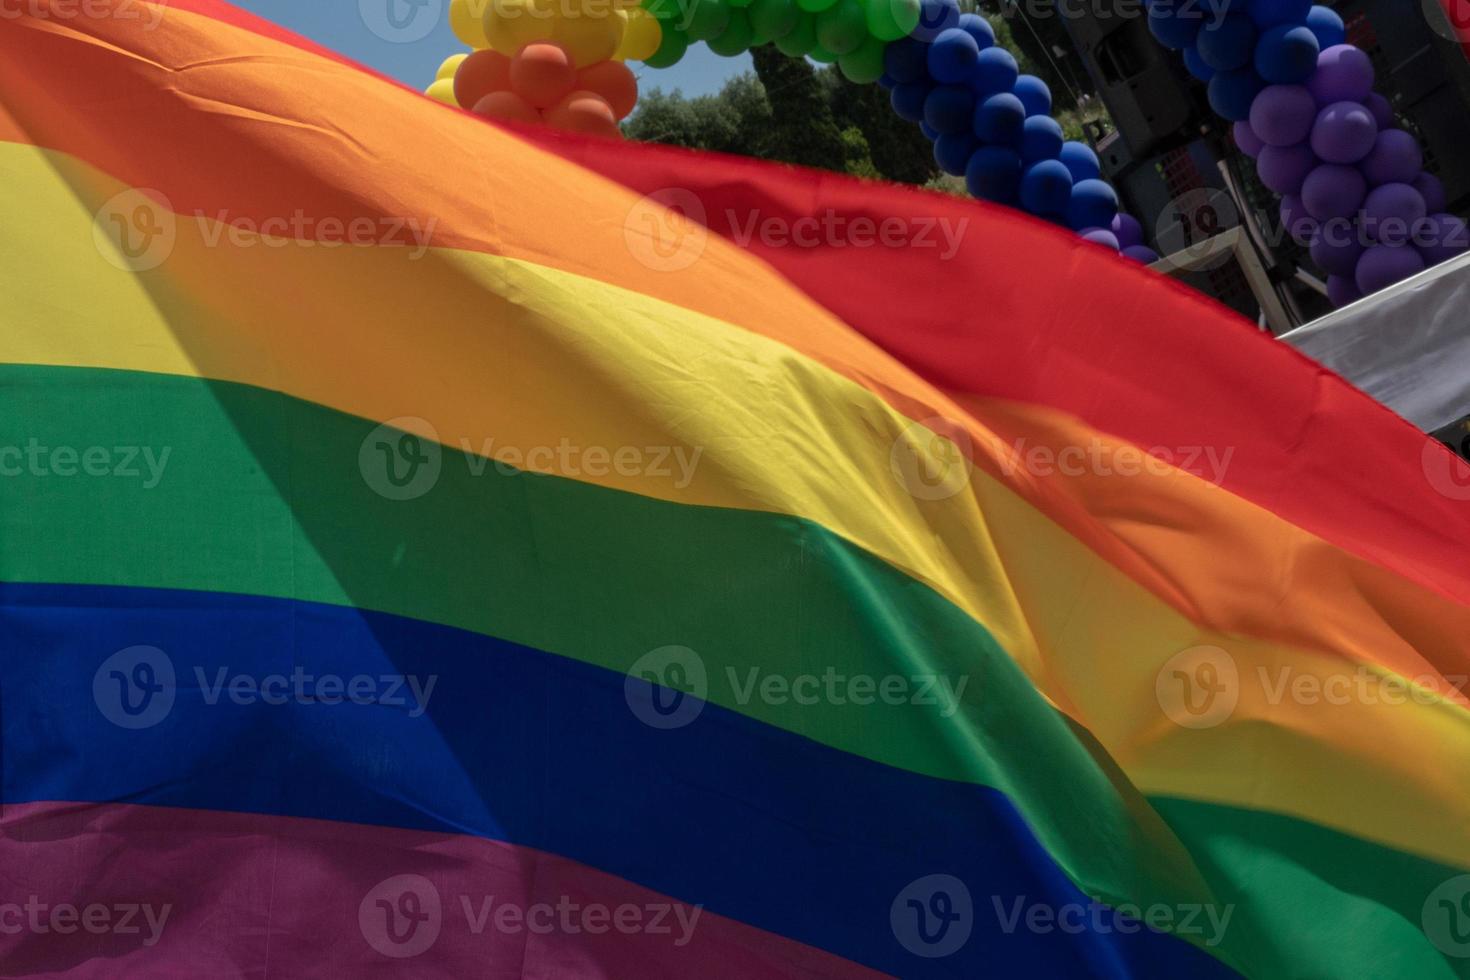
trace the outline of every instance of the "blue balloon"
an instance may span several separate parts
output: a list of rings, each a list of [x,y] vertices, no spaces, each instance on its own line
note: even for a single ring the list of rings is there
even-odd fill
[[[995,34],[988,21],[976,13],[963,13],[959,18],[957,26],[972,36],[982,51],[995,45],[996,41]]]
[[[921,42],[933,42],[942,32],[958,27],[961,15],[957,2],[953,0],[921,0],[918,23],[908,36]]]
[[[1320,49],[1323,50],[1346,43],[1347,37],[1344,20],[1333,10],[1325,6],[1317,5],[1311,7],[1305,20],[1306,25],[1318,39]]]
[[[1011,204],[1018,199],[1023,169],[1022,161],[1016,152],[1008,148],[996,146],[982,146],[973,153],[966,167],[965,176],[967,188],[974,197],[998,203]]]
[[[1249,9],[1249,13],[1256,26],[1262,30],[1284,24],[1299,25],[1305,22],[1312,6],[1311,0],[1253,0]]]
[[[1075,230],[1097,227],[1109,227],[1118,213],[1119,203],[1116,191],[1107,183],[1097,178],[1074,183],[1066,214],[1069,226]]]
[[[1198,5],[1192,0],[1147,0],[1147,18],[1149,29],[1159,43],[1173,50],[1182,50],[1193,45],[1203,23]]]
[[[1012,91],[1019,79],[1019,66],[1013,55],[1002,47],[993,47],[980,52],[974,71],[969,80],[972,87],[983,96]]]
[[[1218,72],[1233,71],[1249,65],[1254,55],[1258,33],[1250,18],[1240,14],[1229,14],[1219,21],[1207,23],[1200,32],[1196,42],[1199,55],[1204,62]]]
[[[1248,119],[1253,101],[1264,86],[1264,82],[1255,72],[1253,67],[1234,71],[1224,71],[1217,73],[1210,83],[1208,89],[1209,101],[1213,110],[1224,119],[1235,122]]]
[[[1308,27],[1298,24],[1274,26],[1263,34],[1257,44],[1254,62],[1257,73],[1268,83],[1293,85],[1305,82],[1315,72],[1321,47],[1316,36]]]
[[[925,138],[932,142],[936,141],[941,134],[928,125],[928,123],[922,121],[919,123],[921,132]]]
[[[1059,155],[1060,161],[1067,166],[1075,182],[1079,182],[1100,177],[1100,163],[1096,154],[1088,145],[1070,140],[1064,144]]]
[[[1052,107],[1052,96],[1049,88],[1043,80],[1033,75],[1020,75],[1012,87],[1013,94],[1020,98],[1029,116],[1049,115]]]
[[[977,44],[971,35],[958,28],[949,28],[940,33],[929,47],[927,57],[928,72],[936,82],[949,84],[965,81],[973,72],[981,53]]]
[[[885,90],[891,90],[897,83],[889,74],[885,72],[878,79],[877,84]]]
[[[918,123],[923,121],[924,106],[931,86],[926,82],[900,83],[890,92],[890,100],[894,110],[900,117],[908,121]]]
[[[970,129],[961,132],[941,135],[934,143],[934,158],[941,171],[954,176],[965,176],[967,164],[979,144]]]
[[[1021,156],[1025,162],[1030,163],[1042,160],[1055,159],[1059,156],[1064,142],[1062,127],[1056,120],[1048,116],[1030,116],[1024,121],[1020,144]]]
[[[1204,62],[1199,53],[1197,47],[1191,46],[1184,50],[1183,57],[1186,68],[1192,76],[1202,82],[1208,83],[1216,73],[1215,69]]]
[[[1006,92],[993,95],[985,99],[976,109],[974,120],[975,133],[985,143],[1001,145],[1015,144],[1020,138],[1026,117],[1024,106],[1016,95]]]
[[[1032,214],[1059,217],[1064,216],[1068,208],[1073,187],[1072,177],[1065,165],[1056,160],[1045,160],[1030,165],[1024,172],[1021,184],[1020,195],[1023,208]]]
[[[971,131],[975,106],[974,95],[966,85],[938,85],[928,93],[924,107],[924,121],[931,130],[940,135]]]
[[[927,45],[910,37],[905,37],[889,44],[884,52],[884,61],[885,73],[896,85],[918,82],[926,79],[928,74],[927,63]]]

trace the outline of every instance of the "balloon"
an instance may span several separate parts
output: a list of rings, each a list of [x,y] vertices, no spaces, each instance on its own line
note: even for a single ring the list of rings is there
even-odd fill
[[[680,6],[679,0],[642,0],[642,8],[647,11],[650,15],[663,22],[672,22],[682,24],[684,16],[684,12]]]
[[[834,5],[817,16],[816,29],[818,42],[823,48],[840,56],[855,50],[868,36],[865,10],[860,0],[839,0]]]
[[[1075,182],[1096,178],[1100,176],[1100,163],[1094,151],[1085,144],[1073,141],[1065,142],[1058,157],[1069,169]]]
[[[1008,148],[996,146],[982,146],[972,154],[965,171],[966,186],[973,197],[1009,205],[1018,199],[1023,169],[1022,161],[1016,152]]]
[[[495,0],[486,7],[483,20],[484,30],[489,46],[507,57],[513,56],[526,44],[551,38],[556,13],[555,0]]]
[[[1370,94],[1365,104],[1373,114],[1381,130],[1396,128],[1397,124],[1396,116],[1391,104],[1385,96],[1375,92]]]
[[[1280,147],[1286,147],[1301,143],[1309,137],[1318,115],[1318,107],[1310,91],[1301,85],[1272,85],[1262,90],[1253,101],[1250,112],[1249,128],[1263,143]]]
[[[808,58],[822,64],[830,64],[836,62],[838,56],[834,53],[826,49],[817,42],[807,54]]]
[[[1283,228],[1291,238],[1301,245],[1310,245],[1320,233],[1320,223],[1307,213],[1300,197],[1293,195],[1282,196],[1279,214]]]
[[[441,64],[435,75],[435,80],[453,79],[459,67],[470,55],[462,53],[447,57]]]
[[[866,23],[868,32],[874,37],[883,41],[895,41],[901,38],[906,38],[918,25],[920,13],[920,0],[864,0]]]
[[[1322,50],[1346,43],[1346,27],[1341,17],[1328,7],[1317,5],[1311,7],[1305,22],[1317,37]]]
[[[973,37],[981,51],[995,45],[996,40],[993,28],[983,17],[975,13],[962,13],[959,18],[957,26]]]
[[[1419,175],[1411,183],[1424,199],[1429,212],[1436,213],[1444,211],[1447,205],[1447,196],[1442,184],[1438,178],[1426,172]]]
[[[1399,129],[1391,129],[1379,133],[1372,150],[1360,165],[1370,184],[1375,186],[1393,183],[1412,183],[1423,169],[1423,155],[1418,142],[1411,134]]]
[[[1119,202],[1116,191],[1105,181],[1095,179],[1078,182],[1073,185],[1066,213],[1068,224],[1075,229],[1110,225],[1118,213]]]
[[[1343,222],[1333,222],[1311,243],[1310,254],[1313,262],[1327,274],[1350,278],[1354,274],[1359,260],[1366,247],[1349,223]]]
[[[890,92],[890,101],[896,113],[902,118],[911,122],[921,122],[924,116],[924,108],[930,87],[926,82],[900,83]]]
[[[1022,206],[1033,215],[1060,215],[1066,212],[1070,199],[1073,183],[1070,173],[1065,166],[1056,160],[1045,160],[1030,165],[1024,171],[1021,184],[1020,195]]]
[[[475,104],[472,110],[476,115],[499,120],[526,123],[538,123],[542,121],[541,113],[519,96],[510,91],[497,91],[488,94]]]
[[[785,37],[796,26],[801,12],[794,0],[754,0],[748,10],[753,30],[756,34],[775,40]]]
[[[1307,83],[1317,101],[1324,106],[1339,102],[1365,103],[1372,92],[1374,81],[1374,71],[1368,55],[1354,46],[1343,44],[1326,49],[1319,55],[1317,70]]]
[[[732,8],[726,27],[718,36],[707,41],[707,45],[712,52],[723,57],[733,57],[742,54],[751,46],[753,31],[747,12],[742,8]],[[846,0],[855,4],[858,0]]]
[[[1198,35],[1196,42],[1199,57],[1209,66],[1219,72],[1234,71],[1250,65],[1254,54],[1258,33],[1250,18],[1241,14],[1228,14],[1221,19],[1205,24]]]
[[[1258,28],[1264,29],[1279,25],[1303,23],[1307,18],[1312,5],[1310,0],[1253,0],[1249,9],[1250,17]]]
[[[1337,102],[1322,109],[1313,125],[1310,142],[1313,150],[1324,161],[1343,164],[1356,163],[1367,157],[1374,147],[1378,134],[1377,124],[1371,112],[1362,104],[1353,102]]]
[[[933,129],[926,122],[920,121],[920,130],[923,136],[931,142],[937,141],[941,134],[937,131]]]
[[[1413,243],[1425,260],[1427,266],[1433,266],[1470,250],[1470,232],[1462,219],[1446,213],[1435,213],[1420,221],[1414,229]]]
[[[1056,120],[1048,116],[1030,116],[1024,120],[1020,142],[1020,150],[1023,161],[1030,163],[1048,159],[1056,159],[1060,154],[1064,141],[1062,127]]]
[[[1142,225],[1133,216],[1120,212],[1113,220],[1110,225],[1110,229],[1118,239],[1121,247],[1125,248],[1144,245]]]
[[[970,78],[970,84],[980,95],[990,95],[999,93],[1012,92],[1019,81],[1019,66],[1013,55],[1003,47],[992,47],[980,52],[973,74]]]
[[[940,33],[929,47],[927,55],[928,72],[936,81],[942,83],[955,83],[965,81],[973,71],[981,53],[977,44],[972,36],[959,28],[950,28]]]
[[[581,70],[576,76],[575,89],[595,93],[608,102],[618,120],[625,119],[632,111],[638,98],[638,86],[636,78],[630,69],[617,61],[607,61]]]
[[[1266,144],[1256,134],[1248,121],[1240,121],[1232,124],[1232,132],[1235,144],[1240,151],[1252,159],[1256,159]]]
[[[1103,228],[1088,228],[1079,232],[1079,237],[1086,241],[1106,247],[1115,252],[1119,251],[1121,246],[1117,238],[1110,230]]]
[[[1012,88],[1013,93],[1021,100],[1028,116],[1045,116],[1050,114],[1052,106],[1052,96],[1049,88],[1043,80],[1033,75],[1019,75]]]
[[[889,45],[884,52],[884,63],[885,73],[892,78],[895,83],[900,84],[919,81],[927,76],[927,46],[911,38],[904,38]]]
[[[968,162],[978,145],[977,140],[968,128],[961,132],[941,135],[934,143],[934,153],[935,161],[942,171],[953,176],[961,176],[965,174]]]
[[[660,23],[661,34],[659,47],[654,54],[643,59],[645,64],[650,67],[660,69],[670,67],[677,63],[684,55],[689,43],[686,35],[679,31],[670,23]]]
[[[571,56],[575,66],[581,68],[612,58],[621,44],[626,22],[619,12],[606,5],[605,0],[556,0],[554,2],[578,4],[567,11],[568,16],[561,16],[554,21],[551,39],[561,44]]]
[[[836,0],[796,0],[801,9],[810,13],[818,13],[830,7],[838,1]]]
[[[774,42],[777,49],[789,57],[802,57],[811,52],[816,46],[815,25],[815,17],[803,12],[799,16],[795,27],[785,35]],[[927,84],[927,73],[923,73],[917,81],[921,84]]]
[[[614,57],[619,60],[647,61],[660,47],[662,40],[662,28],[658,20],[641,8],[635,8],[626,12],[626,23],[622,41]]]
[[[1288,147],[1265,146],[1257,158],[1257,174],[1265,186],[1279,195],[1291,195],[1299,193],[1306,178],[1319,163],[1315,155],[1307,146],[1300,144]]]
[[[975,104],[975,99],[968,86],[951,84],[937,86],[929,92],[924,105],[924,122],[939,135],[971,131]]]
[[[1308,174],[1302,185],[1300,196],[1305,209],[1314,218],[1320,221],[1347,217],[1355,213],[1361,206],[1367,194],[1367,183],[1360,171],[1350,166],[1326,163],[1319,165]]]
[[[855,51],[841,55],[838,60],[839,70],[847,79],[855,84],[868,84],[878,79],[883,74],[883,59],[886,43],[874,36],[869,35]]]
[[[1363,203],[1362,228],[1378,242],[1397,243],[1407,241],[1415,225],[1428,215],[1427,206],[1422,196],[1407,183],[1389,183],[1373,189],[1367,195]]]
[[[928,43],[935,41],[942,32],[958,27],[961,15],[957,2],[953,0],[920,0],[920,14],[918,23],[910,35],[921,42]]]
[[[1008,92],[990,96],[980,103],[975,112],[974,123],[975,132],[983,142],[993,144],[1013,144],[1019,140],[1026,116],[1023,104],[1015,95]]]
[[[612,107],[603,99],[594,93],[581,91],[573,91],[554,107],[545,112],[545,122],[556,128],[575,132],[612,137],[620,136]]]
[[[1147,12],[1148,27],[1160,44],[1172,50],[1182,50],[1192,46],[1201,30],[1203,20],[1197,8],[1193,6],[1193,0],[1149,0]]]
[[[1329,276],[1327,283],[1327,288],[1329,300],[1334,306],[1340,308],[1361,299],[1363,294],[1359,289],[1353,277],[1337,276]]]
[[[1396,245],[1379,244],[1367,249],[1359,260],[1355,277],[1356,284],[1363,295],[1369,295],[1421,272],[1426,268],[1426,262],[1415,247],[1406,244]]]
[[[484,15],[489,0],[450,0],[448,14],[451,30],[459,40],[469,47],[477,49],[489,47],[484,27]]]
[[[426,95],[435,100],[451,106],[458,106],[452,81],[448,79],[436,79],[425,91]]]
[[[1197,47],[1192,46],[1184,49],[1183,56],[1185,67],[1193,77],[1202,82],[1207,83],[1213,79],[1217,71],[1205,62],[1200,55]]]
[[[453,90],[459,105],[470,109],[489,92],[505,90],[511,88],[510,75],[511,59],[495,50],[487,49],[477,51],[463,61],[453,80]]]
[[[1144,265],[1151,265],[1159,260],[1158,254],[1149,247],[1142,245],[1124,246],[1120,254],[1127,258]]]
[[[1248,119],[1253,101],[1264,85],[1252,68],[1233,71],[1221,71],[1214,76],[1208,87],[1209,103],[1216,113],[1231,122]]]
[[[686,29],[686,33],[691,41],[708,40],[718,36],[728,24],[731,11],[729,4],[723,0],[689,0]]]
[[[526,46],[509,63],[510,88],[529,104],[539,109],[547,109],[557,104],[573,90],[577,75],[569,54],[560,45],[549,42],[538,42]]]
[[[1255,50],[1254,63],[1257,71],[1265,81],[1277,84],[1296,84],[1306,81],[1314,73],[1320,52],[1320,45],[1315,35],[1307,26],[1288,24],[1270,28],[1261,37]]]

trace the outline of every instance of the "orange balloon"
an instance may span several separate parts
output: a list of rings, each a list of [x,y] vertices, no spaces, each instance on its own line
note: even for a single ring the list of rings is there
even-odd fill
[[[539,111],[514,92],[502,90],[489,93],[477,102],[472,110],[475,114],[492,119],[515,122],[538,123],[542,121],[542,116]]]
[[[621,136],[613,110],[607,100],[597,93],[585,91],[574,91],[546,112],[543,117],[548,124],[559,129],[588,134],[613,137]]]
[[[489,48],[473,52],[461,63],[454,76],[454,87],[456,99],[462,107],[472,108],[486,95],[492,92],[510,89],[510,69],[511,59]]]
[[[572,90],[577,77],[570,55],[561,45],[550,42],[535,42],[525,46],[510,60],[510,88],[533,106],[543,109],[556,105]]]
[[[576,89],[598,94],[609,103],[617,120],[622,120],[632,112],[638,97],[637,81],[631,70],[621,63],[613,61],[607,61],[583,69],[577,74]]]

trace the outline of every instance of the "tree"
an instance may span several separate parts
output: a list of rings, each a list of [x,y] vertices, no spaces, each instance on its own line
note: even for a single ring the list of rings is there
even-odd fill
[[[838,170],[846,170],[847,155],[841,133],[817,76],[807,59],[787,57],[770,44],[751,49],[757,76],[764,88],[772,113],[766,141],[766,158],[807,166]]]

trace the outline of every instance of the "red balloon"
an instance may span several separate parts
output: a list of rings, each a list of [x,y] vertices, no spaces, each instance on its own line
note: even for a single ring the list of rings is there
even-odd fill
[[[475,114],[492,119],[515,122],[538,123],[543,120],[540,112],[518,95],[510,91],[496,91],[488,94],[476,103],[472,110]]]
[[[634,74],[622,62],[606,61],[581,70],[577,76],[576,89],[601,95],[609,103],[617,120],[625,119],[632,111],[638,98],[638,85]]]
[[[510,69],[511,59],[494,50],[486,49],[471,53],[460,65],[454,77],[454,88],[456,99],[463,108],[472,108],[486,95],[492,92],[510,89]]]
[[[512,90],[535,107],[543,109],[556,105],[572,91],[576,80],[576,72],[570,55],[561,45],[550,42],[534,42],[525,46],[510,61],[510,81]]]
[[[594,92],[575,91],[545,113],[545,121],[555,128],[587,134],[614,137],[621,136],[612,107],[603,97]]]

